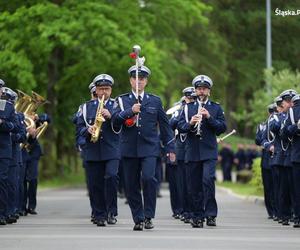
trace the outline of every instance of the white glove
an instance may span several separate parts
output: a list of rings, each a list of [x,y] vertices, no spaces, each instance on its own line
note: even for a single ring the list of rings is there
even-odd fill
[[[297,126],[300,131],[300,118],[297,123]]]

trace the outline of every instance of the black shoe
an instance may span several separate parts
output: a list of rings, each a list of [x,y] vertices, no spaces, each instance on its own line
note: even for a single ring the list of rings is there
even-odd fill
[[[278,221],[279,220],[278,217],[274,216],[273,219],[273,221]]]
[[[133,229],[135,231],[143,231],[143,226],[144,228],[143,222],[138,222],[140,223],[135,223],[135,225]]]
[[[108,217],[107,222],[107,223],[112,225],[117,223],[117,218],[116,220],[115,216],[110,214]]]
[[[24,211],[20,211],[19,214],[19,216],[27,216],[27,213]]]
[[[189,224],[187,223],[191,223],[191,219],[189,218],[185,218],[184,221],[184,223]]]
[[[272,215],[269,215],[268,218],[269,220],[274,219]]]
[[[174,219],[180,219],[180,214],[176,214],[172,217],[174,217]]]
[[[27,213],[31,214],[32,215],[37,215],[37,211],[36,213],[35,209],[27,209]]]
[[[180,220],[184,222],[185,219],[184,215],[181,215],[180,218]]]
[[[8,224],[12,224],[17,222],[17,220],[14,216],[10,216],[6,218],[6,223]]]
[[[163,197],[161,193],[162,192],[158,192],[157,194],[157,198],[162,198]]]
[[[18,220],[20,216],[19,215],[17,212],[16,214],[12,215]]]
[[[154,227],[154,226],[151,219],[150,218],[146,218],[145,221],[145,227],[144,225],[145,229],[153,229]]]
[[[300,228],[300,220],[295,220],[294,223],[293,227],[296,228]]]
[[[289,220],[288,219],[284,219],[282,222],[282,225],[285,226],[291,225],[289,223]]]
[[[106,225],[106,223],[104,219],[101,219],[97,221],[97,226],[100,227],[105,227]]]
[[[203,224],[202,220],[195,220],[197,221],[192,221],[191,224],[193,228],[203,228]]]
[[[7,224],[5,219],[0,219],[0,225],[6,225]]]
[[[216,226],[216,218],[214,217],[208,217],[206,221],[206,225],[209,226]]]

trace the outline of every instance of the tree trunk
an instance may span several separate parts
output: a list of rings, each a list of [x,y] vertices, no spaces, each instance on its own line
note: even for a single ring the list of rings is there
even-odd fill
[[[57,134],[54,128],[56,111],[57,97],[55,87],[60,78],[61,65],[63,58],[63,48],[55,47],[52,51],[49,58],[47,74],[48,78],[47,91],[47,100],[51,103],[45,106],[45,111],[51,118],[52,122],[49,126],[45,135],[44,152],[44,156],[42,160],[43,171],[41,171],[41,178],[48,178],[52,176],[55,172],[57,161],[55,149],[57,145],[53,144],[53,142],[56,142]]]

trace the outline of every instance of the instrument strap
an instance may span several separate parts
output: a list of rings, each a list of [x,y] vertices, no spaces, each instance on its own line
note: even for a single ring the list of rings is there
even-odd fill
[[[4,111],[6,106],[6,101],[4,100],[0,100],[0,111]]]
[[[124,107],[122,98],[120,97],[118,97],[118,101],[120,106],[121,111],[124,111]]]
[[[185,119],[187,123],[189,123],[188,116],[188,106],[186,103],[184,107]]]
[[[295,123],[294,113],[292,108],[289,109],[289,114],[292,125],[296,124]]]
[[[86,119],[87,111],[86,103],[84,103],[82,107],[82,113],[84,121],[87,127],[91,127],[88,123]]]
[[[179,134],[180,141],[183,143],[186,141],[187,135],[186,133],[182,134]]]

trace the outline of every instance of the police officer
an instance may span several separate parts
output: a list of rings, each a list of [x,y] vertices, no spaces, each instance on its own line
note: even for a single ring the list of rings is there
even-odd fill
[[[10,160],[12,159],[12,145],[10,133],[14,131],[15,125],[15,112],[14,107],[12,103],[6,100],[2,100],[2,92],[5,82],[0,78],[0,225],[6,225],[8,202],[7,204],[8,199],[8,195],[7,190],[8,182],[7,184]]]
[[[289,149],[289,140],[281,137],[280,130],[287,118],[287,111],[291,105],[291,99],[297,93],[293,90],[288,90],[283,92],[282,92],[276,100],[279,107],[277,114],[274,114],[273,119],[270,123],[269,127],[274,136],[273,143],[268,146],[272,156],[270,162],[275,171],[274,185],[276,185],[274,192],[275,194],[275,201],[278,207],[279,221],[282,222],[282,225],[289,225],[289,221],[292,216],[293,192],[292,171],[291,164],[289,160],[288,147]]]
[[[185,163],[185,145],[187,134],[178,132],[177,127],[179,121],[180,115],[183,109],[184,105],[194,101],[194,96],[195,92],[194,87],[187,87],[181,92],[185,95],[182,100],[182,104],[180,110],[174,112],[169,122],[172,128],[175,132],[176,140],[175,148],[177,165],[169,164],[168,178],[169,184],[171,204],[174,219],[180,219],[189,224],[191,216],[190,209],[190,201],[191,197],[190,192],[191,189],[190,184],[190,179],[188,175],[187,167],[188,167]]]
[[[198,75],[193,79],[192,83],[195,88],[195,91],[198,98],[194,103],[190,103],[186,105],[181,115],[178,125],[179,132],[187,133],[186,150],[185,158],[189,166],[192,197],[192,226],[198,228],[203,226],[203,220],[206,216],[208,226],[216,226],[217,206],[215,195],[215,170],[218,156],[216,135],[219,135],[226,131],[226,124],[223,110],[219,104],[209,100],[210,92],[213,82],[207,75]]]
[[[162,106],[160,98],[144,91],[147,84],[150,71],[145,65],[138,68],[138,89],[136,89],[136,66],[133,66],[128,69],[132,91],[117,97],[118,105],[115,109],[113,120],[114,124],[123,125],[121,137],[121,145],[122,165],[124,172],[126,193],[135,225],[133,230],[143,230],[145,221],[145,229],[153,229],[152,219],[155,215],[157,181],[155,177],[155,171],[157,159],[160,153],[160,140],[158,132],[158,126],[160,131],[160,136],[164,146],[169,154],[171,161],[175,161],[173,134]],[[140,176],[142,180],[143,190],[143,200],[141,193]],[[134,121],[138,118],[138,126]],[[135,94],[138,90],[138,96]]]
[[[26,209],[26,212],[33,215],[37,214],[36,208],[37,204],[37,197],[38,177],[38,173],[39,163],[40,159],[43,154],[42,148],[37,137],[38,136],[38,132],[37,128],[45,122],[50,123],[50,117],[46,114],[39,115],[34,115],[33,119],[35,123],[35,127],[31,127],[27,129],[28,135],[27,141],[28,145],[22,149],[27,152],[22,154],[26,160],[25,184],[24,197],[24,205]],[[26,156],[23,155],[26,154]]]
[[[106,226],[106,220],[110,224],[115,224],[117,221],[115,217],[117,216],[117,198],[118,176],[118,170],[120,157],[119,142],[118,127],[113,127],[111,123],[112,112],[114,104],[114,100],[110,98],[114,81],[110,75],[106,74],[100,74],[94,78],[93,82],[96,88],[97,99],[89,101],[82,106],[82,115],[78,118],[77,125],[80,132],[80,135],[86,137],[86,143],[84,147],[84,157],[87,180],[92,205],[94,220],[97,226]],[[100,132],[99,139],[94,142],[90,140],[96,129],[95,120],[98,111],[105,120],[102,125]],[[104,100],[103,104],[100,99]],[[102,104],[103,107],[101,111]]]
[[[78,119],[82,114],[82,108],[84,104],[81,104],[78,109],[76,113],[72,116],[72,121],[75,126],[75,142],[76,148],[79,153],[82,160],[82,164],[85,171],[85,178],[89,194],[89,198],[91,210],[91,222],[92,222],[97,225],[97,221],[95,219],[94,215],[93,202],[92,193],[89,189],[86,170],[85,165],[85,161],[84,157],[85,155],[84,151],[86,142],[86,137],[81,135],[80,132],[80,127],[77,125]],[[92,81],[88,87],[90,92],[91,100],[95,100],[98,98],[96,92],[96,87]]]
[[[234,162],[236,164],[237,170],[238,172],[244,169],[245,169],[246,161],[246,156],[244,148],[244,145],[243,144],[239,144],[238,143],[237,148],[238,149],[235,155]],[[237,181],[239,180],[237,175]]]
[[[267,218],[272,219],[273,219],[275,215],[274,208],[274,191],[273,182],[272,171],[271,167],[269,163],[270,155],[268,151],[263,147],[263,142],[264,134],[266,133],[268,120],[258,125],[256,133],[255,144],[262,147],[261,166],[261,170],[262,178],[264,189],[264,196],[265,206],[269,217]],[[268,109],[269,115],[271,115],[275,112],[276,104],[269,104]]]
[[[300,95],[298,94],[292,98],[293,107],[289,109],[288,113],[288,117],[285,123],[283,130],[284,135],[289,137],[292,139],[291,148],[291,161],[293,165],[292,170],[293,181],[294,187],[294,212],[295,216],[294,221],[294,227],[300,228],[300,186],[299,182],[300,178],[300,150],[299,152],[300,144]]]
[[[231,170],[232,172],[232,167],[234,159],[234,154],[231,148],[230,144],[227,144],[225,143],[219,153],[220,157],[221,157],[220,162],[221,160],[221,165],[223,176],[223,181],[232,181]]]
[[[16,111],[15,116],[15,130],[11,133],[12,147],[12,158],[9,164],[7,193],[8,191],[7,210],[7,218],[6,220],[9,224],[17,222],[17,220],[19,217],[18,213],[19,201],[19,176],[20,170],[21,154],[20,143],[25,142],[26,138],[26,129],[22,120],[20,116]],[[14,91],[9,88],[4,87],[2,93],[2,99],[5,99],[9,101],[14,105],[18,96]]]
[[[276,137],[276,136],[271,130],[271,128],[273,120],[277,118],[277,114],[282,112],[281,104],[283,99],[279,96],[274,99],[276,106],[276,107],[275,111],[269,117],[266,124],[266,129],[264,133],[263,134],[263,140],[262,144],[264,149],[268,152],[270,157],[269,160],[269,164],[271,168],[272,172],[273,183],[273,187],[274,205],[273,209],[274,215],[273,220],[276,221],[282,222],[282,217],[280,212],[279,199],[279,184],[280,186],[279,177],[279,169],[278,165],[274,164],[274,144]]]

